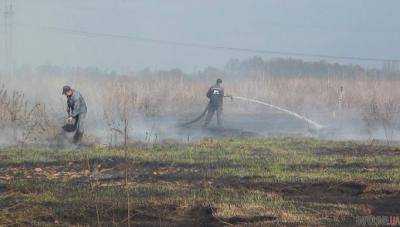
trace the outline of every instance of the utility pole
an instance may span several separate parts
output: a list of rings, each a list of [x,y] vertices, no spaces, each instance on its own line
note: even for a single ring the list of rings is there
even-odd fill
[[[14,28],[13,24],[14,8],[14,0],[2,0],[3,2],[2,6],[3,26],[3,69],[6,75],[9,76],[13,76],[14,69],[13,48],[13,32]]]

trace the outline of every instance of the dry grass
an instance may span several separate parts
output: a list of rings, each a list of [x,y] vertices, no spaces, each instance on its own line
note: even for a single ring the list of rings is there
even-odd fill
[[[147,114],[172,115],[186,110],[196,105],[202,105],[206,102],[205,93],[219,75],[210,76],[204,79],[178,74],[165,74],[155,72],[147,76],[133,75],[125,76],[95,77],[81,74],[79,78],[64,77],[55,75],[39,77],[37,81],[40,91],[30,91],[22,85],[17,89],[25,92],[28,96],[39,93],[40,97],[54,105],[59,105],[59,101],[62,97],[57,98],[61,87],[65,84],[70,84],[81,91],[89,101],[89,103],[97,103],[90,106],[96,110],[104,104],[103,100],[110,96],[118,95],[117,91],[122,84],[137,96],[136,100],[140,109]],[[339,77],[278,77],[266,76],[262,77],[249,75],[244,78],[229,78],[229,75],[222,76],[226,93],[236,95],[262,99],[272,103],[296,110],[313,107],[314,109],[323,108],[336,108],[338,101],[338,91],[340,87],[344,86],[344,107],[354,109],[362,109],[367,106],[373,101],[380,105],[389,101],[399,100],[400,92],[397,88],[400,84],[400,80],[380,80],[363,77],[347,79]],[[54,91],[58,91],[55,96]],[[18,80],[22,81],[24,77]]]
[[[0,89],[0,130],[3,132],[7,131],[12,133],[6,139],[8,139],[9,145],[13,144],[22,145],[35,143],[41,140],[47,140],[54,137],[57,131],[54,121],[50,117],[46,109],[46,105],[41,102],[34,102],[32,103],[28,100],[23,92],[18,90],[9,90],[3,86]]]

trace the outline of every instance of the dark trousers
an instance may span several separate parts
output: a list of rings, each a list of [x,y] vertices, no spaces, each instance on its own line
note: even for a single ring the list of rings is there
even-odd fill
[[[76,130],[73,138],[73,142],[75,143],[79,143],[81,140],[83,136],[84,132],[84,125],[85,115],[87,114],[81,114],[77,116],[76,121]]]
[[[222,106],[218,106],[216,107],[210,106],[207,112],[206,118],[205,121],[204,126],[208,126],[212,119],[216,111],[217,117],[217,122],[218,126],[222,126]]]

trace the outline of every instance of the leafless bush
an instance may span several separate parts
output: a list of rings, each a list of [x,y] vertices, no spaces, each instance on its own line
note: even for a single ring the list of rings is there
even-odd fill
[[[55,123],[50,118],[43,103],[38,103],[30,104],[22,91],[11,91],[10,94],[3,84],[0,89],[0,123],[2,130],[11,130],[12,134],[12,140],[18,144],[37,143],[49,140],[54,137],[56,130]]]
[[[26,117],[28,108],[27,107],[28,103],[23,93],[19,91],[12,91],[11,94],[8,91],[3,85],[0,89],[0,119],[3,126],[8,123],[12,123],[15,124],[20,121],[23,121]]]
[[[363,112],[362,113],[362,119],[365,125],[366,130],[370,138],[371,139],[374,131],[378,130],[379,126],[378,127],[379,117],[379,110],[377,102],[375,100],[371,100],[371,102],[365,107]]]
[[[385,137],[388,144],[393,140],[394,132],[398,123],[399,104],[394,102],[393,98],[387,98],[387,99],[379,101],[375,99],[371,100],[369,104],[363,113],[363,120],[365,124],[367,131],[371,139],[373,132],[382,128],[384,131]]]
[[[58,128],[56,123],[50,118],[48,113],[47,113],[45,104],[41,103],[36,103],[29,112],[27,116],[23,125],[23,132],[22,143],[31,143],[35,144],[41,141],[48,141],[56,137],[59,132],[59,128]]]
[[[382,117],[382,125],[384,129],[387,142],[389,143],[393,140],[394,130],[396,128],[398,117],[399,109],[399,105],[396,103],[391,99],[390,99],[385,102],[383,106]]]
[[[112,84],[107,90],[107,96],[103,105],[104,111],[104,117],[110,130],[111,135],[116,133],[123,136],[123,140],[125,157],[125,162],[128,163],[128,148],[127,148],[129,137],[129,132],[132,127],[131,120],[133,119],[137,109],[137,96],[130,86],[129,88],[126,84],[117,82]],[[130,208],[129,185],[128,183],[129,179],[129,175],[128,164],[126,164],[124,173],[125,173],[124,189],[126,194],[127,202],[127,215],[128,227],[130,224]]]
[[[123,136],[123,141],[125,148],[127,144],[129,137],[129,131],[132,127],[131,120],[134,116],[137,104],[137,96],[129,87],[124,84],[119,83],[115,83],[113,86],[108,88],[107,91],[108,93],[104,100],[103,106],[104,114],[104,118],[110,130],[111,137],[116,133]]]

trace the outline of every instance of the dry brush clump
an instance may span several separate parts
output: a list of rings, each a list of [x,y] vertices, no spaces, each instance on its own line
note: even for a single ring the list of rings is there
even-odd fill
[[[395,130],[399,128],[399,117],[400,105],[399,101],[396,101],[390,97],[387,97],[382,100],[378,100],[374,97],[370,102],[365,108],[363,112],[363,120],[365,124],[368,133],[372,138],[372,134],[376,131],[383,130],[387,143],[391,143],[393,141],[394,137]]]
[[[137,96],[126,84],[117,82],[112,84],[108,89],[107,87],[108,95],[104,99],[103,107],[104,113],[104,119],[110,131],[110,139],[117,138],[117,134],[123,137],[123,142],[126,147],[129,139],[129,132],[133,126],[131,120],[134,118],[135,112],[137,109]],[[112,144],[112,141],[109,142]]]
[[[25,119],[27,114],[28,109],[27,106],[28,103],[23,93],[19,91],[8,91],[3,84],[0,89],[0,119],[2,124],[5,125],[11,123],[16,123],[21,120]]]
[[[56,135],[56,129],[54,121],[49,115],[46,109],[46,105],[44,103],[38,102],[33,103],[29,102],[25,95],[22,91],[13,90],[9,90],[3,85],[0,89],[0,127],[2,134],[3,140],[7,140],[10,145],[18,144],[25,145],[23,144],[43,143],[48,141]]]

